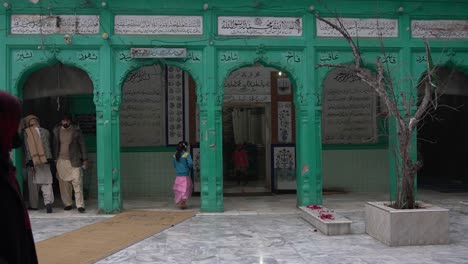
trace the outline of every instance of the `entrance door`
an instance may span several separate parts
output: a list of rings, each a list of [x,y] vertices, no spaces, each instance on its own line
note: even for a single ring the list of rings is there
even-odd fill
[[[25,81],[22,92],[23,96],[23,117],[30,115],[36,115],[40,120],[40,125],[49,131],[51,138],[53,135],[53,129],[60,121],[64,113],[68,113],[72,114],[74,123],[78,125],[83,133],[87,147],[89,162],[89,169],[84,171],[83,180],[83,189],[84,199],[93,198],[97,198],[96,145],[96,121],[95,106],[93,100],[93,84],[87,73],[81,69],[59,63],[42,68],[32,73]],[[60,196],[57,178],[53,177],[53,186],[56,199]],[[28,190],[24,191],[28,195],[36,195],[32,191],[32,186],[28,186]],[[55,166],[51,166],[52,174],[56,174]],[[26,172],[22,177],[27,177]]]
[[[468,168],[466,165],[466,155],[468,147],[468,90],[466,85],[468,82],[468,75],[458,70],[447,67],[441,67],[437,69],[438,93],[437,103],[438,107],[425,116],[418,128],[418,153],[419,157],[422,161],[422,167],[418,174],[418,185],[443,192],[464,192],[468,191]]]
[[[223,111],[223,142],[224,188],[225,194],[254,194],[271,193],[270,166],[271,120],[271,112],[269,104],[233,104],[225,104]]]

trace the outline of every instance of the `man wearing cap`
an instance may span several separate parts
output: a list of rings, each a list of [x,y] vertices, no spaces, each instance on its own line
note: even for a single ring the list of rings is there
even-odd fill
[[[62,201],[64,204],[64,210],[72,210],[72,193],[74,190],[75,196],[75,202],[79,212],[84,214],[85,208],[83,194],[83,186],[82,173],[81,169],[87,169],[88,165],[88,161],[86,145],[84,139],[83,133],[78,126],[72,123],[71,115],[65,114],[59,124],[53,129],[54,137],[54,154],[57,159],[57,176],[59,183]]]
[[[39,119],[34,115],[30,115],[24,118],[24,141],[26,156],[28,175],[29,203],[29,207],[32,209],[38,209],[38,188],[41,189],[47,213],[52,213],[52,205],[54,201],[54,196],[52,186],[52,176],[50,168],[50,164],[52,160],[52,156],[49,139],[50,135],[47,129],[40,127]]]

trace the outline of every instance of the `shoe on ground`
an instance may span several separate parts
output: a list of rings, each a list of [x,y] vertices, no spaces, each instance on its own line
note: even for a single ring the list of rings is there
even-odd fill
[[[66,211],[68,211],[72,209],[72,208],[71,204],[70,206],[65,206],[64,209]]]
[[[47,204],[46,207],[46,213],[52,213],[53,209],[52,211],[52,205],[51,204]]]
[[[34,211],[38,210],[38,208],[28,207],[28,210],[34,210]]]
[[[78,211],[81,213],[85,213],[86,210],[84,209],[86,208],[80,207],[79,206]]]
[[[184,201],[180,202],[179,207],[181,209],[186,209],[187,208],[186,203],[187,202]]]

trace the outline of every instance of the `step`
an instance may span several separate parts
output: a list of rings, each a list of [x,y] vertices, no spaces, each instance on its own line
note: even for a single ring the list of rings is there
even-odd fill
[[[347,218],[342,216],[337,213],[322,206],[315,208],[322,208],[320,209],[311,209],[305,206],[299,207],[300,211],[301,217],[312,225],[322,233],[329,236],[338,235],[346,235],[351,233],[351,225],[352,221]],[[325,219],[330,216],[333,219]]]
[[[468,214],[468,201],[460,201],[461,211],[463,213]]]

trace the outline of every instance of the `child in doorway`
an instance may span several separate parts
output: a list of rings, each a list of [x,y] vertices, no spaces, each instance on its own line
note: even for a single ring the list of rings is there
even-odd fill
[[[236,175],[238,180],[238,184],[240,185],[242,179],[244,182],[244,184],[247,184],[247,180],[246,178],[247,174],[247,170],[249,166],[248,155],[245,149],[243,144],[238,144],[235,151],[233,156]]]
[[[186,202],[192,193],[192,182],[190,176],[190,170],[193,166],[193,162],[190,153],[187,151],[188,147],[188,142],[182,141],[177,144],[176,150],[177,150],[173,157],[173,164],[176,171],[176,177],[173,188],[176,203],[180,209],[186,209]]]

